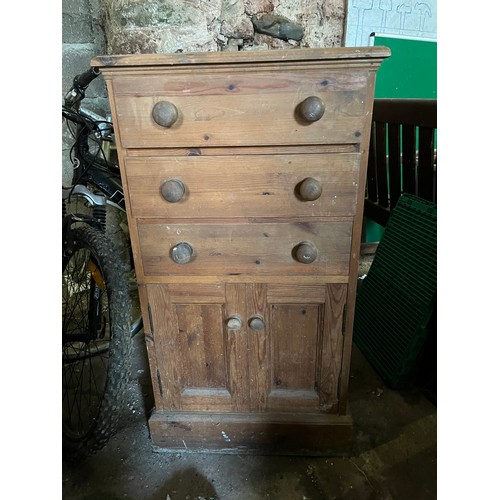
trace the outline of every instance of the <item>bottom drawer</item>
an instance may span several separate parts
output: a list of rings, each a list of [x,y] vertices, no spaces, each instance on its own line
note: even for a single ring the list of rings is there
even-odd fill
[[[351,244],[352,221],[309,222],[308,221],[275,223],[262,222],[240,223],[166,223],[162,224],[145,222],[138,225],[140,248],[144,274],[148,276],[181,275],[204,275],[208,276],[239,275],[348,275]]]

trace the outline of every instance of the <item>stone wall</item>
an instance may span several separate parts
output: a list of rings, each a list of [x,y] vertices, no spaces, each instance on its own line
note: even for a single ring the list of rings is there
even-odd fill
[[[261,50],[307,47],[329,47],[343,45],[347,0],[62,0],[62,90],[63,96],[70,87],[74,76],[88,69],[90,60],[94,55],[129,53],[161,53],[215,51]],[[88,90],[85,106],[105,116],[110,113],[104,81],[100,78],[94,81]],[[71,182],[71,165],[69,161],[69,150],[72,144],[71,137],[63,126],[63,184]]]
[[[346,12],[344,0],[186,0],[182,2],[175,0],[102,0],[103,26],[106,34],[108,54],[135,53],[178,52],[267,49],[302,47],[329,47],[342,45]],[[259,32],[261,24],[267,24],[271,33]],[[293,38],[288,35],[302,30],[302,36]],[[281,27],[284,34],[279,37]]]
[[[101,0],[62,0],[62,99],[70,88],[74,76],[88,69],[91,58],[106,51],[104,32],[101,26]],[[85,105],[95,111],[105,115],[109,113],[109,109],[104,80],[101,78],[94,81],[88,90]],[[72,145],[71,135],[63,124],[62,137],[62,177],[63,185],[68,185],[71,181],[71,174],[72,168],[69,158],[69,151]]]

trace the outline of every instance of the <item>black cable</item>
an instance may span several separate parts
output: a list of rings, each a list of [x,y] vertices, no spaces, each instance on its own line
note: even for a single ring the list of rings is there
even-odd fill
[[[95,124],[102,123],[110,124],[109,129],[112,129],[112,124],[106,121],[99,121],[93,120],[73,112],[73,122],[80,122],[80,129],[76,136],[74,136],[75,140],[70,152],[70,157],[73,158],[74,151],[76,151],[76,156],[79,160],[91,165],[94,165],[98,168],[109,169],[113,166],[106,157],[102,144],[103,138],[101,129]],[[93,156],[88,154],[90,141],[97,146],[97,149]],[[90,138],[91,135],[98,135],[98,137]],[[104,166],[98,162],[104,162]],[[102,158],[98,156],[101,154]],[[89,169],[87,168],[84,173]]]

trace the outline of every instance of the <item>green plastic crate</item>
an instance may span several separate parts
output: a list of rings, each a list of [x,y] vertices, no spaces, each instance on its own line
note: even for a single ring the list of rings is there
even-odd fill
[[[419,355],[426,339],[427,326],[436,302],[437,278],[437,205],[410,194],[403,194],[391,214],[369,271],[358,291],[356,303],[353,338],[355,343],[389,387],[400,388],[406,384],[415,367]]]

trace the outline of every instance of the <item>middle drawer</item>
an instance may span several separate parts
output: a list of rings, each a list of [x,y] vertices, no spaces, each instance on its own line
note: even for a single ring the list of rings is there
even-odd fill
[[[126,157],[125,164],[132,213],[133,217],[184,218],[257,217],[354,216],[356,209],[360,155],[356,153],[327,154],[251,155],[152,157]]]
[[[338,221],[325,221],[305,220],[293,222],[266,222],[266,219],[250,222],[235,222],[233,218],[225,221],[194,221],[184,222],[174,220],[162,223],[146,220],[137,224],[142,263],[145,276],[233,276],[243,275],[306,276],[348,276],[351,248],[352,220]]]

